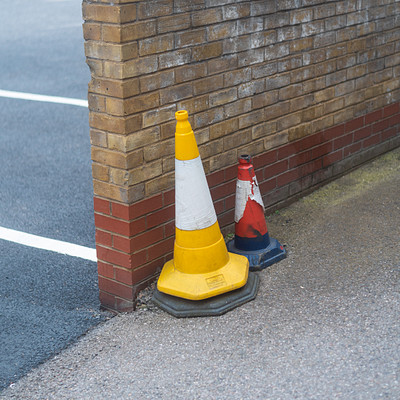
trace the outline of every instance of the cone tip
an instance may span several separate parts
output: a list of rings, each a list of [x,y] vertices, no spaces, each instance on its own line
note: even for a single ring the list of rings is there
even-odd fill
[[[177,121],[183,121],[188,119],[188,112],[185,110],[180,110],[176,112],[175,115]]]
[[[251,162],[251,156],[248,154],[243,154],[239,156],[239,163],[242,164],[250,164]]]

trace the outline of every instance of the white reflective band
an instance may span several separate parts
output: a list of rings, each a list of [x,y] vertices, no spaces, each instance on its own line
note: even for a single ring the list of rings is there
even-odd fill
[[[207,228],[213,225],[217,220],[217,218],[208,186],[200,156],[194,159],[182,161],[175,159],[175,182],[176,191],[175,195],[176,227],[182,230],[195,230]]]
[[[243,216],[246,206],[248,199],[252,200],[256,202],[261,205],[264,210],[264,206],[263,202],[255,175],[252,182],[248,181],[237,180],[236,188],[235,209],[235,222],[238,223]]]

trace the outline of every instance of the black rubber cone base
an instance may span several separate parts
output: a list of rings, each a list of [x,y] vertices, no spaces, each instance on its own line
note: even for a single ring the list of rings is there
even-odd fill
[[[228,251],[233,253],[242,255],[246,257],[249,261],[249,267],[250,271],[258,271],[264,269],[269,266],[287,257],[286,251],[282,245],[274,238],[270,238],[270,242],[268,246],[262,249],[256,250],[248,250],[238,249],[235,245],[235,240],[233,239],[227,243],[227,247]]]
[[[181,298],[166,294],[161,292],[156,289],[153,295],[152,301],[159,307],[165,311],[178,318],[183,317],[219,316],[235,308],[244,304],[249,301],[254,300],[257,294],[259,283],[259,278],[255,273],[249,272],[248,279],[246,285],[241,288],[213,297],[202,300],[195,301]]]

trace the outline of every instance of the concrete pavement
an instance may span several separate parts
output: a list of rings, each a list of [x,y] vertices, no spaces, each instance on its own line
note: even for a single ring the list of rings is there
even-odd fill
[[[33,371],[0,394],[3,399],[311,399],[400,399],[400,149],[397,149],[328,185],[268,218],[268,227],[271,235],[287,245],[288,258],[260,272],[260,290],[255,300],[220,317],[176,319],[149,304],[150,290],[142,294],[142,305],[136,312],[117,316],[93,329],[76,343]]]

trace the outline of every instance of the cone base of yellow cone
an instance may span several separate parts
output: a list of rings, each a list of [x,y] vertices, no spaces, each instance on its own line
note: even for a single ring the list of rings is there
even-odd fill
[[[241,288],[213,297],[195,301],[172,296],[161,292],[156,288],[153,294],[152,300],[154,304],[175,317],[179,318],[186,317],[200,317],[219,316],[256,298],[259,285],[259,278],[255,273],[249,272],[247,283]]]
[[[219,268],[209,272],[195,273],[186,273],[176,268],[175,262],[176,254],[174,259],[165,264],[159,278],[157,285],[157,289],[161,292],[174,296],[192,300],[201,300],[222,294],[243,287],[247,282],[249,267],[249,263],[246,257],[231,253],[228,253],[224,242],[221,243],[224,245],[227,256],[227,260],[226,264]],[[207,270],[207,265],[203,264],[202,270]],[[181,251],[174,248],[179,252]]]

